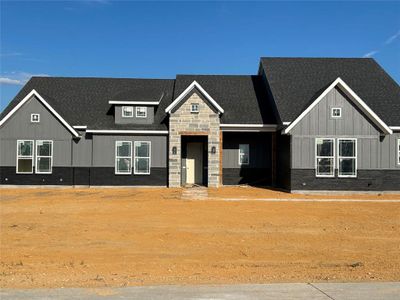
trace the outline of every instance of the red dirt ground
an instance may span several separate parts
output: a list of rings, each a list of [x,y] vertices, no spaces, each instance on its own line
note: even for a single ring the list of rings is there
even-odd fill
[[[1,244],[0,249],[0,287],[5,288],[122,286],[160,284],[251,283],[325,281],[400,281],[400,202],[301,202],[223,201],[217,199],[230,198],[349,198],[349,196],[316,196],[294,195],[262,189],[233,187],[209,190],[209,200],[193,201],[181,200],[181,189],[0,189]],[[358,195],[351,198],[364,199],[400,199],[400,195]]]

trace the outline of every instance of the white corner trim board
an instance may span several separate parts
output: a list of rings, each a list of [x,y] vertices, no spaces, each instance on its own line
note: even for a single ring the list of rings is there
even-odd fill
[[[349,96],[360,109],[369,116],[382,131],[387,134],[391,134],[393,133],[392,129],[387,126],[357,94],[339,77],[305,110],[285,129],[284,133],[287,134],[320,102],[335,86],[339,86],[343,92],[345,92],[347,96]]]
[[[114,105],[159,105],[159,101],[119,101],[111,100],[107,103]]]
[[[89,129],[85,131],[89,133],[106,134],[150,134],[168,134],[168,131],[166,130],[97,130]]]
[[[189,93],[193,88],[197,88],[207,99],[221,114],[225,112],[224,111],[220,105],[202,88],[200,84],[195,81],[194,81],[173,101],[165,110],[166,113],[171,113],[172,109],[179,104],[182,99],[189,94]]]
[[[9,113],[0,121],[0,126],[1,126],[17,111],[33,96],[37,97],[48,110],[54,115],[55,115],[58,120],[76,137],[79,137],[79,134],[75,131],[73,127],[68,124],[44,99],[34,88],[30,93],[23,98]]]

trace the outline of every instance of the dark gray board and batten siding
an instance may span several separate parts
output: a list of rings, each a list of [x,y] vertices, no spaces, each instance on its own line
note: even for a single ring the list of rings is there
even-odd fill
[[[326,95],[291,131],[291,190],[305,190],[309,189],[330,190],[400,190],[400,167],[396,162],[397,154],[396,150],[397,140],[400,136],[398,131],[391,135],[381,136],[381,133],[375,126],[339,89],[335,88]],[[357,164],[358,174],[357,178],[334,178],[316,178],[315,173],[315,141],[316,137],[335,138],[335,152],[337,152],[337,138],[357,138]],[[331,111],[332,107],[340,107],[342,111],[342,118],[336,119],[331,117]],[[374,179],[377,175],[387,180],[381,181]]]
[[[167,145],[166,136],[127,136],[91,135],[80,131],[82,137],[74,140],[72,135],[38,99],[31,97],[0,129],[0,140],[1,144],[0,159],[0,178],[1,184],[14,184],[37,185],[47,184],[56,185],[159,185],[163,186],[167,185],[167,155],[166,151]],[[53,167],[52,174],[16,174],[16,166],[17,140],[53,140]],[[132,141],[132,148],[134,141],[151,141],[151,175],[115,175],[114,169],[115,165],[115,143],[118,139]],[[31,123],[30,118],[31,113],[40,113],[40,123]]]
[[[93,135],[92,138],[93,145],[92,160],[92,167],[90,171],[90,185],[141,185],[166,186],[168,177],[167,170],[167,136],[145,136],[137,135],[133,136],[121,135]],[[115,175],[115,141],[132,141],[132,158],[134,153],[134,141],[147,141],[151,142],[151,170],[149,175],[135,175],[133,171],[131,175]]]
[[[71,152],[71,144],[72,136],[71,132],[62,125],[48,110],[40,101],[34,97],[29,100],[13,115],[6,121],[0,129],[1,150],[0,155],[0,166],[16,166],[17,140],[54,140],[53,148],[54,156],[53,166],[58,167],[67,167],[71,166],[72,157]],[[31,123],[31,113],[40,113],[40,123]]]
[[[225,132],[223,135],[223,184],[226,185],[248,184],[261,185],[271,185],[272,179],[272,137],[271,133],[235,133]],[[250,160],[249,165],[239,165],[239,144],[249,144]]]

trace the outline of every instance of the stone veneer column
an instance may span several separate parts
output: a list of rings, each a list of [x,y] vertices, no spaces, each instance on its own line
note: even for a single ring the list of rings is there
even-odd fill
[[[181,135],[207,135],[208,139],[208,187],[218,187],[220,180],[220,156],[219,152],[220,142],[220,120],[219,115],[210,108],[195,91],[177,110],[170,115],[169,120],[169,184],[170,187],[181,187]],[[199,103],[199,113],[196,114],[190,113],[191,103]],[[176,147],[177,151],[175,155],[172,152],[173,147]],[[215,147],[215,154],[211,153],[212,147]]]

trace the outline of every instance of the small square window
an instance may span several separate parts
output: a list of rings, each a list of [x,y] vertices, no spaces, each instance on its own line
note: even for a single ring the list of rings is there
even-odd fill
[[[31,114],[31,122],[34,123],[39,123],[40,121],[40,114],[38,114],[34,113],[36,114]]]
[[[332,108],[331,113],[331,117],[334,118],[341,118],[341,108]]]
[[[146,118],[147,116],[147,107],[136,107],[136,118]]]
[[[195,103],[191,104],[191,113],[199,113],[199,105],[198,103]]]
[[[127,118],[132,118],[133,116],[133,107],[131,106],[123,106],[122,109],[122,117]]]

